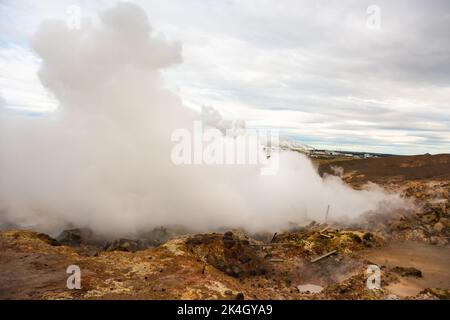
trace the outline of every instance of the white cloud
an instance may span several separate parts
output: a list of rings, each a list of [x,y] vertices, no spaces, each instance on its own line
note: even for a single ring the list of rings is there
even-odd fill
[[[437,0],[430,3],[423,1],[396,1],[380,0],[376,3],[381,9],[381,29],[376,31],[366,28],[366,8],[373,3],[366,1],[340,1],[334,4],[327,1],[280,1],[258,0],[212,2],[196,0],[188,1],[178,0],[158,1],[138,1],[146,10],[157,34],[183,43],[183,64],[165,72],[166,84],[180,95],[186,105],[198,110],[204,105],[212,105],[224,114],[238,118],[246,118],[253,126],[280,126],[287,133],[297,134],[299,139],[311,142],[320,147],[334,145],[342,148],[403,153],[449,152],[450,138],[450,40],[446,32],[450,27],[450,18],[445,14],[450,8],[450,3],[445,0]],[[52,2],[8,1],[5,6],[15,8],[13,24],[0,23],[2,37],[17,38],[23,28],[29,35],[43,17],[61,18],[67,5],[75,2],[67,1]],[[110,6],[114,1],[91,2],[87,1],[75,1],[81,7],[84,17],[92,17],[96,11]],[[26,11],[24,3],[33,9]]]
[[[19,46],[12,46],[0,48],[0,86],[2,89],[2,94],[5,105],[11,108],[42,112],[49,111],[54,111],[57,107],[57,101],[44,88],[38,79],[37,72],[40,65],[39,61],[33,54]]]

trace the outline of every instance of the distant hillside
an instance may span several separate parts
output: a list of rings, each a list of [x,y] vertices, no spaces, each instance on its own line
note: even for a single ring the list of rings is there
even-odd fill
[[[395,180],[399,179],[404,180],[450,180],[450,154],[441,154],[437,155],[398,156],[337,161],[330,163],[322,163],[318,165],[318,169],[320,176],[325,173],[334,174],[333,167],[341,167],[344,171],[344,175],[351,174],[354,182],[361,181],[384,182],[386,179]]]

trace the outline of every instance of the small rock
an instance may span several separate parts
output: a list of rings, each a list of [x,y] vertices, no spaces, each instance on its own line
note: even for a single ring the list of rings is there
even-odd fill
[[[391,229],[394,230],[404,230],[409,228],[409,226],[406,221],[393,221],[391,224]]]
[[[356,234],[352,234],[352,238],[355,242],[360,243],[362,242],[362,240],[359,236],[359,235]]]
[[[363,235],[363,244],[367,247],[372,247],[374,241],[374,237],[372,233],[368,232]]]
[[[236,244],[236,240],[234,239],[233,234],[231,231],[229,231],[225,233],[223,237],[223,243],[226,249],[227,248],[231,248]]]
[[[244,300],[244,294],[241,292],[239,292],[236,296],[236,300]]]
[[[340,293],[345,293],[349,291],[351,289],[352,285],[350,282],[344,282],[340,284],[339,283],[338,289]]]
[[[438,221],[441,223],[445,226],[449,226],[449,219],[447,218],[442,218]]]
[[[416,277],[421,278],[422,276],[422,272],[419,270],[413,267],[402,267],[398,266],[394,268],[393,267],[392,271],[404,277]]]
[[[435,231],[440,233],[443,229],[444,231],[445,226],[440,222],[436,223],[433,227],[433,228]]]
[[[234,265],[232,267],[231,265],[231,270],[232,270],[231,274],[237,277],[239,277],[240,273],[241,273],[241,269],[238,266]]]
[[[430,213],[426,214],[421,217],[421,221],[426,224],[429,224],[436,221],[437,219],[436,215],[433,213]]]
[[[435,288],[427,288],[420,293],[423,294],[429,294],[434,296],[440,299],[445,300],[450,300],[450,291],[449,289]]]
[[[443,237],[433,236],[431,237],[430,238],[430,243],[434,245],[443,246],[447,245],[448,243],[448,241]]]

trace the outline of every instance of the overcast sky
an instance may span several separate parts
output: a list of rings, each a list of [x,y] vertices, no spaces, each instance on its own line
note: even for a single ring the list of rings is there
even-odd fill
[[[182,43],[183,64],[164,72],[167,87],[179,94],[186,105],[199,110],[202,105],[213,106],[227,117],[245,119],[250,127],[273,127],[282,129],[283,134],[304,143],[320,148],[404,154],[435,153],[450,153],[450,0],[412,1],[376,1],[226,0],[146,0],[133,2],[141,5],[147,12],[155,35]],[[0,0],[0,104],[3,108],[39,111],[52,110],[58,105],[41,85],[36,75],[41,60],[31,51],[28,41],[44,18],[66,19],[68,5],[80,6],[82,17],[96,21],[96,13],[113,5],[117,1],[46,1]]]

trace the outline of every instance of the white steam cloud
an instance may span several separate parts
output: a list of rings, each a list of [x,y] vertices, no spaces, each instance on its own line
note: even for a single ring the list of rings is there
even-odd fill
[[[199,229],[208,229],[225,226],[242,227],[253,230],[279,228],[291,221],[299,221],[307,214],[310,219],[323,219],[327,206],[331,205],[330,218],[356,217],[367,211],[376,210],[384,203],[397,204],[401,202],[397,196],[387,195],[381,190],[354,191],[335,177],[321,179],[308,159],[296,153],[281,153],[279,174],[272,176],[260,176],[258,166],[176,166],[171,161],[170,156],[173,145],[169,137],[175,128],[190,128],[198,115],[183,106],[178,97],[163,87],[160,70],[181,62],[181,47],[151,36],[151,29],[144,11],[134,5],[122,3],[100,14],[99,26],[84,21],[80,30],[69,30],[63,21],[44,21],[33,39],[33,47],[43,60],[39,75],[43,84],[54,93],[62,106],[55,112],[38,117],[28,117],[15,114],[1,114],[0,122],[0,221],[55,230],[69,224],[90,228],[105,233],[127,233],[166,224],[178,224]]]

